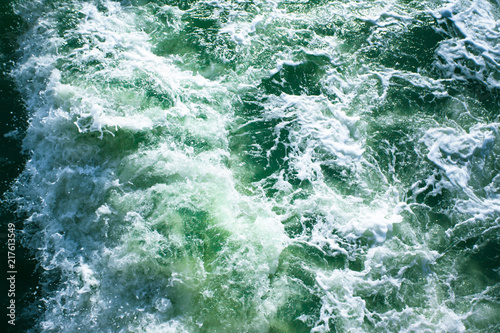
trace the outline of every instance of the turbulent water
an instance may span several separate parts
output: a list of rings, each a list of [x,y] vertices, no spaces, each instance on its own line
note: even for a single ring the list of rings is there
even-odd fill
[[[41,269],[39,296],[43,306],[24,309],[33,322],[32,332],[500,332],[500,3],[493,0],[349,0],[79,1],[31,0],[13,3],[13,11],[25,26],[11,74],[31,120],[22,144],[29,157],[24,169],[9,191],[8,198],[26,218],[22,227],[23,245],[33,250]]]

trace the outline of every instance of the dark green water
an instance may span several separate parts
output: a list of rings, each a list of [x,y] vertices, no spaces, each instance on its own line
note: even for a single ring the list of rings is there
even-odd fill
[[[5,222],[18,219],[19,237],[31,254],[18,250],[26,261],[16,283],[24,286],[17,331],[48,332],[497,332],[500,328],[500,23],[500,5],[494,1],[146,1],[26,1],[3,5],[2,42],[4,119],[3,152],[5,203],[15,215],[5,215]],[[31,276],[30,256],[36,259],[38,270]]]

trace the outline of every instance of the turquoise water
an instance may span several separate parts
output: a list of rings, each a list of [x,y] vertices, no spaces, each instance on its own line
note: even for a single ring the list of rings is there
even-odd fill
[[[7,71],[22,99],[30,123],[21,145],[28,155],[24,169],[6,195],[24,218],[22,244],[32,250],[41,269],[37,298],[43,305],[25,307],[23,317],[33,320],[33,332],[497,332],[500,326],[500,3],[485,0],[419,1],[391,0],[369,1],[38,1],[14,2],[14,14],[23,22],[14,63]]]

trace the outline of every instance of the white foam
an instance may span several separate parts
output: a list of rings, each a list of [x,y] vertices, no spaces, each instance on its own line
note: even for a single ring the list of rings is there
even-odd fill
[[[231,21],[225,25],[219,30],[219,34],[229,34],[233,42],[239,45],[250,45],[254,37],[251,36],[255,34],[258,25],[262,25],[264,18],[258,14],[251,22],[237,22]]]
[[[238,128],[257,121],[277,121],[273,134],[274,146],[267,150],[255,143],[255,156],[271,159],[280,144],[286,145],[287,170],[281,169],[262,181],[235,183],[246,177],[245,160],[229,151],[229,129],[233,123],[234,100],[286,66],[303,65],[304,56],[327,56],[335,67],[343,62],[337,37],[312,35],[313,42],[271,55],[270,62],[254,69],[255,58],[244,59],[235,72],[210,80],[178,68],[179,56],[157,57],[148,35],[138,27],[144,11],[122,8],[118,2],[105,2],[106,14],[87,2],[76,8],[85,16],[66,37],[82,37],[83,46],[63,53],[64,40],[51,27],[55,20],[45,13],[25,41],[26,55],[14,72],[33,116],[24,146],[33,152],[23,177],[30,180],[18,185],[33,231],[31,247],[39,249],[42,268],[61,272],[63,282],[45,296],[47,310],[41,320],[41,328],[45,330],[127,331],[142,332],[187,332],[232,328],[236,331],[268,332],[282,312],[292,308],[294,299],[319,299],[314,310],[297,316],[315,332],[329,332],[333,321],[346,331],[364,332],[368,324],[380,331],[464,331],[463,317],[439,297],[440,281],[433,268],[439,257],[403,218],[403,212],[411,214],[411,207],[401,203],[405,187],[386,178],[366,147],[368,125],[365,120],[375,104],[385,101],[393,77],[405,80],[415,86],[445,97],[443,80],[427,79],[423,74],[380,68],[365,64],[360,75],[330,69],[318,83],[337,98],[288,94],[260,96],[261,115]],[[217,34],[235,44],[237,52],[262,51],[286,37],[291,41],[320,15],[327,24],[333,15],[372,22],[379,29],[404,29],[413,19],[393,1],[331,3],[312,13],[287,13],[274,3],[258,3],[258,16],[232,12]],[[488,155],[497,139],[497,124],[472,126],[468,131],[437,125],[425,131],[421,140],[428,158],[446,177],[436,185],[463,192],[471,199],[457,202],[456,211],[480,219],[499,215],[497,179],[491,182],[485,198],[478,196],[471,181],[471,161],[475,155]],[[376,312],[373,296],[404,298],[407,285],[425,288],[418,306]],[[483,53],[483,58],[474,58],[480,66],[497,61],[491,47],[469,36],[468,43]],[[361,87],[367,80],[376,80],[381,86],[366,96],[366,109],[353,108]],[[134,87],[135,79],[165,97],[165,104],[146,98],[142,87]],[[456,19],[457,11],[448,5],[435,17]],[[340,169],[338,185],[328,178],[324,166]],[[296,220],[299,231],[292,238],[286,233],[287,222]],[[295,245],[305,252],[293,256],[297,264],[288,261]],[[213,2],[219,8],[233,8],[236,4]],[[267,181],[277,193],[271,197],[266,194]],[[311,258],[313,251],[321,254],[320,265]],[[421,280],[413,283],[409,271],[414,270]],[[394,237],[396,224],[402,231]]]
[[[444,62],[434,62],[436,66],[455,79],[473,79],[478,80],[490,87],[496,88],[500,87],[496,74],[500,66],[500,47],[497,41],[500,39],[500,33],[497,22],[500,14],[488,1],[479,0],[471,1],[452,1],[443,7],[431,11],[432,15],[442,24],[451,25],[460,35],[454,36],[441,42],[436,52]],[[472,68],[467,62],[475,64]],[[456,70],[461,71],[457,75]]]
[[[427,130],[421,141],[426,145],[429,150],[427,157],[440,168],[444,171],[448,179],[452,185],[467,190],[471,172],[470,160],[475,153],[489,154],[492,144],[496,137],[497,128],[496,124],[486,125],[479,124],[471,127],[468,134],[464,130],[451,128],[432,128]]]

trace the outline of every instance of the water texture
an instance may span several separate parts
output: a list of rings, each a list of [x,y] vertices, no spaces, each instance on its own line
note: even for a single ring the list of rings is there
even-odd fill
[[[32,317],[35,332],[500,332],[500,3],[486,0],[414,1],[409,0],[169,1],[68,1],[28,0],[12,3],[13,12],[24,28],[18,31],[18,49],[8,74],[23,102],[19,117],[30,120],[21,146],[28,157],[22,172],[5,196],[24,218],[22,241],[34,254],[40,269],[39,304],[23,309],[25,318]],[[6,134],[10,139],[25,131],[15,129]]]

